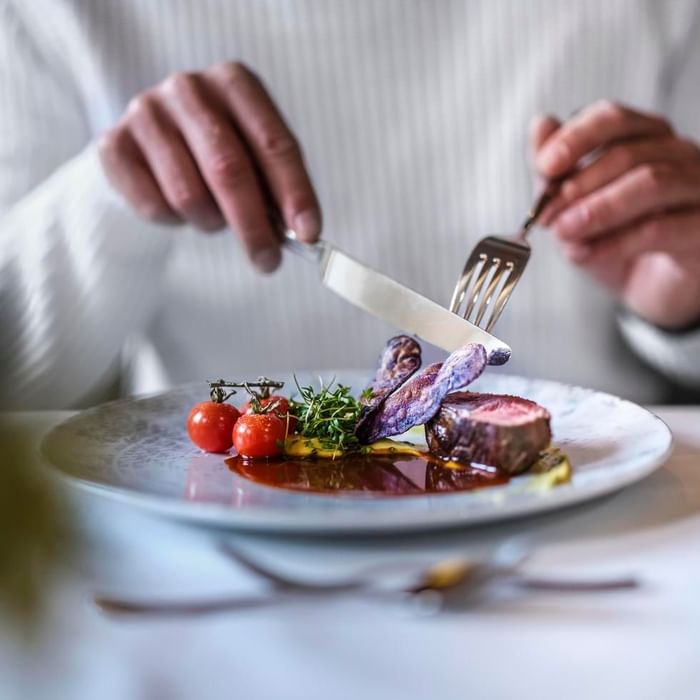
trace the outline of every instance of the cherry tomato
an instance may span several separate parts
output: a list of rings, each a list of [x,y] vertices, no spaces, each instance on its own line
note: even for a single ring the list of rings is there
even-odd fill
[[[262,409],[269,409],[269,412],[273,413],[284,420],[288,425],[288,434],[293,433],[297,422],[297,418],[289,413],[290,407],[290,402],[285,396],[273,395],[265,398],[259,399],[259,402]],[[250,401],[246,401],[241,407],[240,412],[244,414],[253,412]]]
[[[211,401],[206,401],[198,404],[193,407],[187,419],[187,427],[189,436],[193,443],[206,452],[222,453],[229,449],[232,445],[232,435],[234,427],[240,416],[240,412],[233,406],[227,403],[218,403]]]
[[[246,458],[261,458],[279,456],[282,452],[282,444],[287,435],[287,421],[271,412],[258,414],[250,413],[243,414],[233,428],[233,444],[239,455]]]

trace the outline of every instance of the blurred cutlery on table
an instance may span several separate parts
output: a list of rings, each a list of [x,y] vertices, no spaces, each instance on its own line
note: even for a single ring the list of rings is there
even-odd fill
[[[468,607],[476,603],[475,594],[483,592],[497,582],[509,585],[521,590],[566,593],[582,593],[605,592],[634,589],[640,585],[638,580],[630,576],[605,579],[564,579],[526,576],[520,570],[531,552],[516,541],[506,541],[487,559],[456,558],[443,560],[429,566],[397,562],[367,567],[355,576],[318,582],[290,576],[271,568],[228,544],[222,546],[222,552],[246,570],[267,581],[269,588],[265,595],[230,596],[217,598],[182,600],[131,599],[97,594],[93,602],[104,612],[120,616],[184,616],[228,612],[266,607],[301,600],[317,600],[349,595],[361,595],[373,600],[407,602],[416,607],[438,610],[447,604]]]

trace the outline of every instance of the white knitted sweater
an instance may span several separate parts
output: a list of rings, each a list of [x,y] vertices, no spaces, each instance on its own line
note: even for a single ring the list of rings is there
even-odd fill
[[[603,96],[667,114],[683,132],[700,137],[700,67],[699,4],[690,0],[528,0],[418,1],[408,0],[52,0],[0,0],[0,406],[69,406],[103,397],[117,374],[127,369],[132,391],[150,390],[185,380],[218,376],[241,377],[281,368],[370,367],[392,329],[352,308],[322,289],[304,261],[289,259],[273,278],[261,278],[247,266],[234,234],[203,235],[187,228],[163,229],[140,221],[109,191],[95,156],[93,140],[119,118],[130,97],[175,71],[197,69],[229,58],[245,61],[262,77],[301,139],[324,209],[326,238],[444,304],[474,240],[489,232],[512,232],[529,206],[533,188],[526,158],[526,131],[531,115],[544,111],[563,116]],[[663,383],[620,342],[613,299],[561,259],[548,233],[534,234],[531,264],[497,330],[515,348],[509,370],[599,387],[644,401],[663,399]],[[638,321],[627,321],[624,333],[648,363],[684,382],[700,382],[700,335],[668,336]]]

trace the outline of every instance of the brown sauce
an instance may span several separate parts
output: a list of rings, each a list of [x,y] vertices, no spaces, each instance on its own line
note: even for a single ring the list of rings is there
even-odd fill
[[[420,456],[403,454],[361,455],[345,455],[337,460],[316,459],[245,460],[239,457],[232,457],[226,460],[228,467],[235,473],[254,482],[274,487],[298,491],[328,494],[355,494],[403,496],[458,492],[505,484],[509,481],[509,476],[502,471],[489,467],[464,465],[459,467],[448,466],[428,455]]]

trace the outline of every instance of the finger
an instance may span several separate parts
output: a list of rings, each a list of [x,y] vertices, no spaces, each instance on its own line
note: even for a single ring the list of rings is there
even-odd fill
[[[660,252],[669,254],[679,259],[700,259],[700,209],[695,208],[662,214],[657,214],[620,229],[610,235],[582,246],[578,253],[575,261],[588,267],[604,264],[609,260],[628,261],[643,254]]]
[[[651,139],[639,139],[614,145],[599,158],[577,172],[563,183],[559,197],[565,206],[595,191],[612,182],[627,172],[644,163],[691,161],[696,158],[700,163],[700,154],[697,147],[692,142],[674,137],[662,137]]]
[[[581,159],[595,150],[608,145],[618,140],[646,136],[652,137],[670,135],[673,131],[665,120],[655,115],[645,114],[608,101],[600,101],[583,110],[562,126],[540,151],[536,160],[537,167],[544,176],[550,178],[562,176],[574,168]]]
[[[592,258],[592,245],[586,244],[563,242],[562,247],[565,257],[572,263],[586,270],[589,275],[612,290],[618,292],[624,285],[632,261],[619,258],[613,255],[600,258]]]
[[[591,240],[613,230],[629,224],[642,217],[664,209],[678,208],[700,203],[700,166],[695,165],[688,167],[666,162],[640,165],[601,189],[578,200],[557,217],[551,225],[557,235],[564,240]]]
[[[269,220],[266,203],[255,171],[249,155],[230,121],[214,102],[195,77],[185,74],[177,74],[165,82],[163,90],[170,114],[180,129],[210,190],[230,227],[238,234],[252,262],[263,272],[271,272],[278,266],[281,258],[280,241]]]
[[[644,138],[620,142],[614,145],[599,158],[579,169],[563,182],[559,194],[540,219],[542,224],[549,225],[565,210],[577,200],[601,188],[642,163],[667,162],[700,161],[700,153],[696,145],[688,140],[675,137],[661,137],[659,138]]]
[[[318,238],[321,228],[321,211],[298,142],[259,79],[242,65],[235,63],[225,63],[210,69],[209,76],[233,116],[239,131],[243,136],[268,187],[275,203],[282,215],[286,226],[294,230],[302,240],[313,242]]]
[[[224,224],[223,218],[181,136],[166,114],[159,110],[155,99],[143,94],[131,101],[127,110],[127,118],[131,132],[172,210],[184,220],[203,230],[215,230],[221,228]]]
[[[534,160],[539,151],[545,143],[561,126],[561,122],[555,117],[551,115],[537,115],[532,120],[529,127],[529,142],[531,159]]]
[[[103,134],[98,144],[99,157],[107,178],[114,189],[120,193],[140,216],[149,221],[172,224],[181,222],[179,218],[170,207],[163,194],[138,146],[126,129],[116,128]]]

